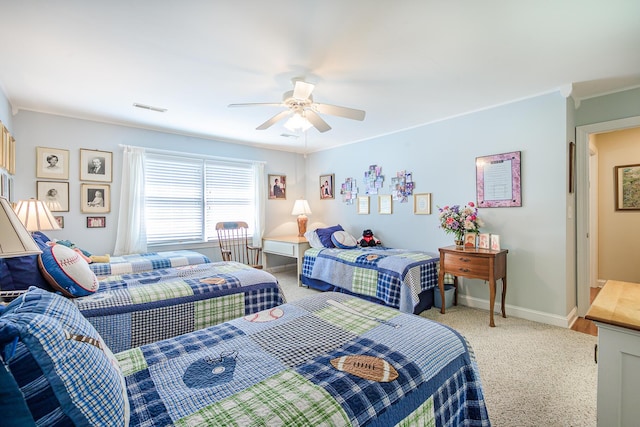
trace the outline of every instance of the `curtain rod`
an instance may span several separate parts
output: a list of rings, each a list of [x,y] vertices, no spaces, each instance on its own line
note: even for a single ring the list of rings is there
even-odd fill
[[[266,164],[266,161],[244,159],[227,157],[216,156],[206,155],[208,154],[188,153],[180,152],[169,150],[138,146],[122,144],[119,144],[119,147],[124,148],[129,147],[143,149],[152,152],[162,154],[173,155],[185,157],[196,158],[205,158],[213,160],[228,161],[232,161],[246,163],[253,163]]]

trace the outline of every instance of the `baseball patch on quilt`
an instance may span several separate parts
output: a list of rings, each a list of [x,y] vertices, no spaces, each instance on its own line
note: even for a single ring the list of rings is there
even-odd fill
[[[332,359],[330,362],[332,366],[338,370],[351,374],[364,379],[379,382],[391,382],[398,378],[398,373],[394,367],[387,361],[378,357],[363,355],[347,355]]]
[[[260,312],[245,316],[244,319],[250,322],[254,322],[261,323],[272,321],[281,318],[284,314],[283,310],[277,307],[272,309],[260,311]]]

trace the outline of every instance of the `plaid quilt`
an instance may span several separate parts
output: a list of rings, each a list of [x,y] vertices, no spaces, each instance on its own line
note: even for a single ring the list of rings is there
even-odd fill
[[[303,262],[302,279],[303,283],[309,283],[305,278],[318,280],[359,295],[368,296],[407,313],[413,313],[415,307],[419,302],[419,294],[424,291],[436,288],[438,284],[439,255],[426,252],[376,247],[374,248],[340,249],[336,248],[313,248],[305,251]],[[444,283],[453,283],[453,277],[447,276]]]
[[[167,340],[131,349],[116,355],[125,376],[131,409],[131,426],[218,426],[275,425],[298,426],[490,426],[477,366],[472,352],[463,336],[444,325],[344,294],[326,292],[280,306],[254,316],[248,316]]]
[[[163,268],[177,267],[181,266],[207,263],[211,262],[208,257],[198,252],[190,250],[178,250],[176,251],[152,252],[140,254],[133,254],[114,257],[110,257],[110,263],[93,263],[89,264],[92,271],[98,276],[102,276],[116,274],[122,274],[140,272]]]
[[[98,331],[112,351],[117,352],[200,329],[232,319],[274,307],[285,302],[284,296],[275,277],[270,273],[235,262],[218,262],[155,270],[146,272],[107,276],[102,278],[97,292],[89,296],[71,299],[81,312]]]

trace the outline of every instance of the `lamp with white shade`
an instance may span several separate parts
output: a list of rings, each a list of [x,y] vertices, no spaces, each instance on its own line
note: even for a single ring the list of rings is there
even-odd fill
[[[31,198],[31,199],[19,201],[15,209],[16,214],[29,232],[40,231],[59,230],[61,228],[45,202]]]
[[[306,200],[300,199],[301,200],[296,200],[293,208],[291,214],[294,215],[298,215],[297,219],[299,232],[298,236],[303,236],[306,231],[308,219],[306,215],[311,213],[311,211],[308,203]]]
[[[10,203],[4,198],[0,198],[0,258],[7,258],[34,255],[42,253],[38,246],[31,236],[30,232],[27,230],[12,208]]]

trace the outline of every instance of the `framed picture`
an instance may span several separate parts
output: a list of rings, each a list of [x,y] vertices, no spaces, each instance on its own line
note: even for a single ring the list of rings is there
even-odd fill
[[[68,180],[69,178],[69,150],[43,147],[36,147],[36,178],[42,178]]]
[[[54,216],[54,217],[56,221],[60,227],[60,228],[64,228],[64,217],[62,216]]]
[[[464,236],[464,247],[467,248],[474,248],[476,247],[476,243],[477,233],[473,232],[466,232]]]
[[[366,215],[370,213],[370,209],[369,196],[358,196],[357,199],[357,213],[360,214]]]
[[[490,234],[488,233],[480,233],[478,236],[478,248],[483,249],[490,249]]]
[[[100,217],[87,217],[87,228],[105,228],[106,226],[106,217],[102,216]]]
[[[112,152],[84,149],[80,149],[80,181],[112,182],[112,160],[113,156]]]
[[[269,199],[282,200],[286,200],[286,176],[282,175],[268,175],[269,195]]]
[[[425,193],[423,194],[414,194],[414,214],[431,214],[431,193]]]
[[[319,179],[320,185],[320,199],[335,199],[334,186],[334,174],[327,174],[325,175],[321,175]]]
[[[390,195],[379,195],[378,198],[378,213],[381,214],[392,214],[392,196]]]
[[[476,158],[476,181],[477,203],[478,207],[518,207],[522,206],[521,190],[521,155],[520,151],[512,152],[481,157]]]
[[[500,236],[495,234],[491,234],[490,237],[490,249],[493,250],[500,250]]]
[[[36,181],[36,189],[37,199],[45,202],[50,211],[55,212],[69,212],[69,182],[45,181]]]
[[[615,195],[615,211],[640,210],[640,164],[635,164],[633,165],[615,166],[615,184],[616,188]]]
[[[86,213],[106,213],[110,212],[110,185],[106,184],[81,184],[81,212]]]

